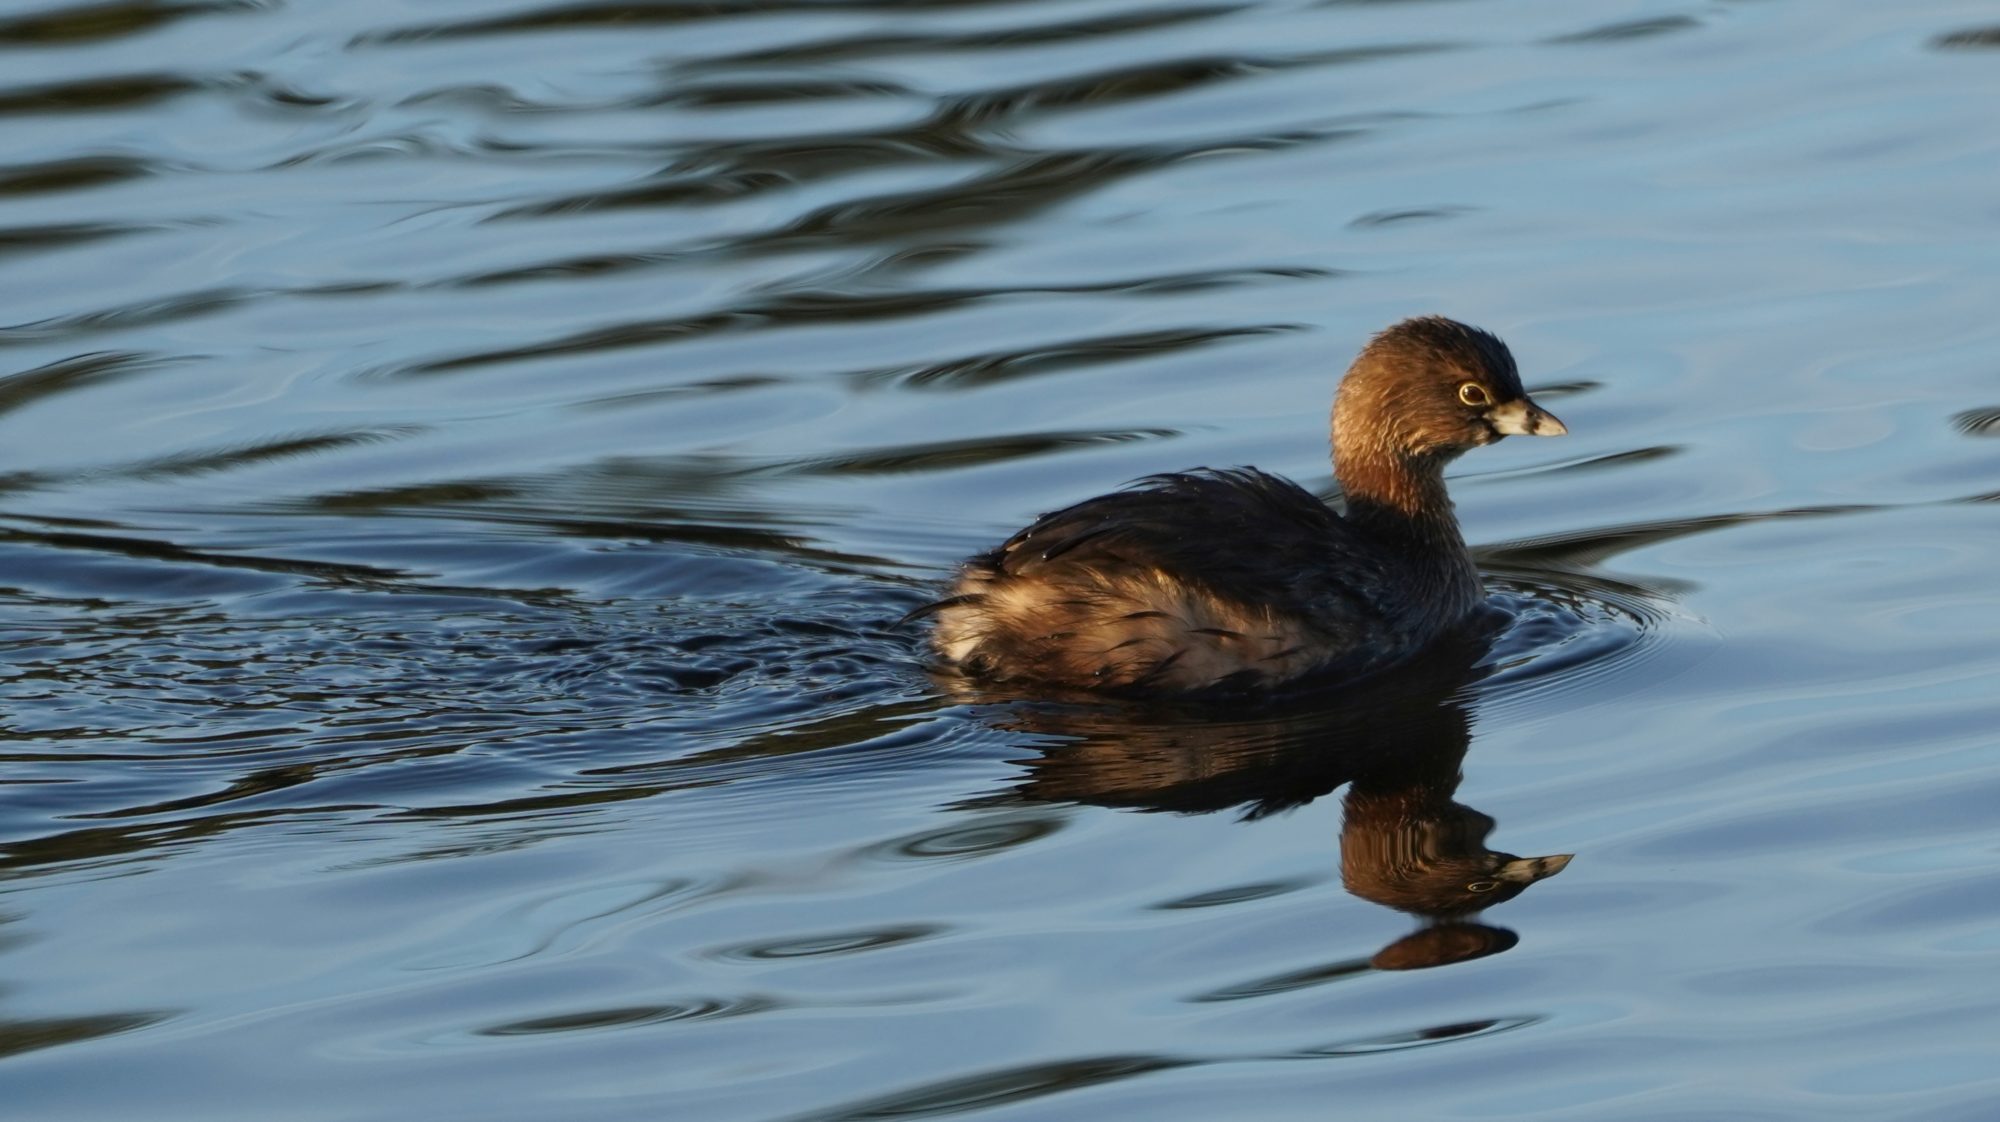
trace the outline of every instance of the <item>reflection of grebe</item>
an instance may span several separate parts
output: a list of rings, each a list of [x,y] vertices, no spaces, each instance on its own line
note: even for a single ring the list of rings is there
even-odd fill
[[[1247,819],[1297,807],[1348,783],[1341,839],[1342,882],[1356,896],[1430,920],[1425,927],[1383,949],[1371,961],[1384,970],[1439,965],[1507,950],[1517,941],[1513,932],[1466,921],[1469,915],[1517,896],[1531,884],[1563,870],[1572,855],[1523,858],[1486,847],[1495,820],[1454,800],[1470,738],[1470,717],[1456,693],[1477,676],[1478,643],[1452,642],[1356,690],[1263,712],[1252,719],[1220,721],[1189,711],[1178,723],[1161,723],[1162,711],[1090,706],[1017,705],[1009,723],[1034,732],[1076,738],[1033,760],[1013,796],[1196,814],[1243,806]]]
[[[1265,689],[1304,677],[1354,678],[1406,658],[1463,624],[1482,600],[1481,581],[1460,533],[1443,481],[1444,466],[1468,449],[1512,435],[1561,435],[1566,428],[1525,396],[1509,349],[1491,334],[1439,317],[1406,320],[1377,335],[1356,359],[1338,389],[1333,420],[1335,470],[1347,498],[1344,517],[1295,484],[1253,469],[1163,475],[1045,516],[996,549],[968,561],[949,597],[923,610],[938,616],[932,643],[942,659],[971,678],[1079,689],[1160,693]]]

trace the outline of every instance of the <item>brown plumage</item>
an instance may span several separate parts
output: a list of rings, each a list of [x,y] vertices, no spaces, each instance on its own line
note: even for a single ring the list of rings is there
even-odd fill
[[[1445,466],[1465,450],[1512,434],[1561,435],[1563,426],[1524,395],[1511,353],[1497,337],[1440,316],[1402,321],[1373,338],[1339,385],[1333,416],[1334,466],[1347,500],[1344,517],[1295,484],[1250,468],[1164,474],[1044,516],[993,551],[968,560],[948,597],[919,611],[937,616],[932,645],[943,661],[975,679],[1130,693],[1262,690],[1310,678],[1357,678],[1404,659],[1462,623],[1482,599],[1481,582],[1463,541],[1442,479]]]

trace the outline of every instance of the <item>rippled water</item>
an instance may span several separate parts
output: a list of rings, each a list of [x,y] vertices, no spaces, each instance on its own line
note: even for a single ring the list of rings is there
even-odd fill
[[[10,1118],[73,1119],[1647,1118],[1993,1118],[2000,1019],[2000,583],[2000,320],[2000,13],[1975,3],[992,0],[668,0],[533,6],[469,0],[24,0],[0,6],[0,1082]],[[1382,685],[1263,709],[1082,706],[964,695],[924,674],[917,630],[897,623],[962,557],[1044,510],[1157,469],[1254,462],[1331,492],[1323,417],[1335,377],[1370,330],[1432,310],[1497,329],[1573,436],[1483,450],[1461,461],[1453,489],[1509,624],[1483,649],[1445,652]],[[1464,895],[1491,853],[1575,858],[1556,878]]]

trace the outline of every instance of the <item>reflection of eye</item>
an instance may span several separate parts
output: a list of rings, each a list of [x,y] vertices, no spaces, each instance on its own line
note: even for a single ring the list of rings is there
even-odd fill
[[[1466,891],[1474,893],[1485,893],[1490,892],[1499,887],[1499,882],[1489,880],[1485,881],[1477,881],[1470,883],[1465,886]]]
[[[1491,404],[1492,399],[1490,394],[1485,387],[1476,382],[1466,382],[1459,387],[1458,396],[1462,403],[1471,407],[1483,407]]]

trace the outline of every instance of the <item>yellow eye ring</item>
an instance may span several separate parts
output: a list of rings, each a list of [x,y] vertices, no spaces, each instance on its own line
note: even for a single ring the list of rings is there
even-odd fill
[[[1484,386],[1476,382],[1465,382],[1458,389],[1458,398],[1465,405],[1471,407],[1485,407],[1492,403],[1491,395]]]
[[[1468,892],[1479,893],[1490,892],[1499,887],[1498,881],[1476,881],[1464,886]]]

